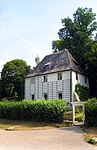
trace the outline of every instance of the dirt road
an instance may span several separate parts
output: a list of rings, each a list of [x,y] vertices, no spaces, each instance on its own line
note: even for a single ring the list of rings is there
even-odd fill
[[[74,127],[69,127],[55,128],[43,130],[39,130],[25,131],[7,131],[1,130],[0,133],[0,150],[97,150],[97,147],[91,145],[85,142],[83,138],[84,133],[82,131],[79,126],[72,126]]]

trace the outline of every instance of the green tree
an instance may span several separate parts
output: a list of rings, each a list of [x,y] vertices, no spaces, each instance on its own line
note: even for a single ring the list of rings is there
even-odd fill
[[[52,43],[52,48],[54,51],[53,50],[54,53],[60,51],[61,51],[65,48],[67,47],[64,40],[54,40]]]
[[[97,97],[97,44],[96,40],[92,46],[91,52],[88,52],[85,57],[86,61],[85,60],[87,68],[86,71],[88,74],[89,78],[89,82],[90,90],[92,94],[93,97]]]
[[[40,62],[40,59],[38,55],[35,57],[35,62],[37,66]]]
[[[97,97],[97,27],[96,14],[92,12],[92,8],[78,8],[74,14],[73,15],[73,20],[68,17],[63,19],[62,20],[62,24],[63,28],[60,29],[58,33],[59,37],[59,40],[53,41],[52,44],[53,52],[55,52],[63,50],[65,48],[69,49],[70,52],[73,56],[79,63],[84,71],[88,74],[89,78],[89,82],[90,88],[91,96]],[[94,36],[95,34],[95,38]]]
[[[69,50],[71,53],[75,58],[81,65],[84,69],[84,64],[85,58],[84,54],[88,51],[91,51],[91,47],[93,43],[93,38],[92,40],[93,34],[93,30],[94,32],[97,28],[97,22],[94,20],[96,20],[95,16],[97,15],[94,13],[93,13],[91,8],[78,8],[74,14],[73,15],[73,19],[72,21],[69,17],[62,19],[62,24],[63,28],[60,29],[58,33],[59,37],[60,40],[54,41],[52,43],[52,47],[54,51],[54,52],[62,50],[65,48],[69,49]]]
[[[30,71],[30,66],[27,65],[25,61],[17,59],[6,63],[3,68],[1,73],[2,81],[1,79],[2,83],[2,98],[6,98],[5,97],[9,99],[15,99],[13,98],[17,99],[18,98],[20,100],[24,98],[24,87],[25,77]]]

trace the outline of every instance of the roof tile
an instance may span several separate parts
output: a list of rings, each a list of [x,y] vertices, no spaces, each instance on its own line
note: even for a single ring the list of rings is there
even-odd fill
[[[55,53],[45,56],[43,60],[33,69],[32,73],[28,74],[27,77],[38,75],[50,73],[56,72],[60,71],[69,70],[71,69],[76,71],[78,72],[82,72],[82,70],[78,63],[69,52],[66,48],[65,50]]]

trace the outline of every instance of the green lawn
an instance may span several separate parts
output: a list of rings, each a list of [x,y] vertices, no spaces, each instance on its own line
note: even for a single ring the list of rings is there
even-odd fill
[[[84,137],[85,141],[86,141],[91,144],[93,144],[97,146],[97,142],[93,142],[95,141],[91,139],[96,138],[97,138],[97,127],[85,127],[84,130],[86,133]]]
[[[62,123],[50,123],[36,122],[22,121],[14,120],[0,119],[0,129],[5,129],[11,127],[13,127],[14,125],[15,129],[13,130],[30,130],[41,129],[56,128],[61,127],[68,126],[68,124],[64,122]]]

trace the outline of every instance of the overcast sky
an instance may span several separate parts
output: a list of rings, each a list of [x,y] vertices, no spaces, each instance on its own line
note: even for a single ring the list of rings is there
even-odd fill
[[[62,27],[61,20],[61,19],[66,18],[68,15],[71,19],[73,14],[77,9],[79,7],[83,7],[92,8],[93,12],[97,14],[97,0],[0,0],[0,71],[2,70],[3,66],[5,63],[14,59],[22,59],[26,61],[28,65],[32,66],[31,67],[35,66],[35,57],[38,55],[42,60],[45,55],[52,53],[52,41],[58,39],[58,34],[57,36],[58,30]]]

